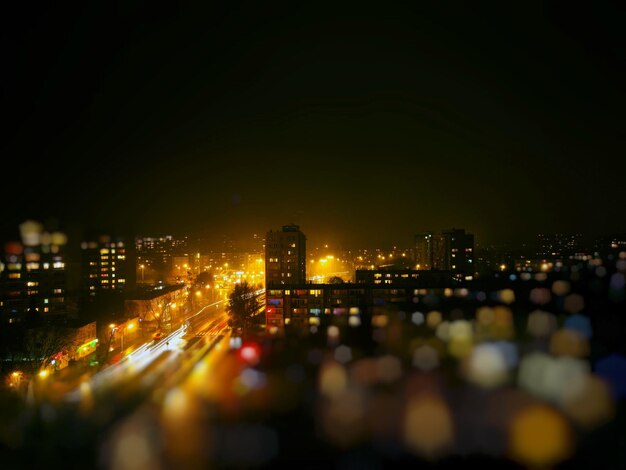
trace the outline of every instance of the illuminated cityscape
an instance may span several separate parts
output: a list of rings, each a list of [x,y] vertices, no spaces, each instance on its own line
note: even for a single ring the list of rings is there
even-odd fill
[[[5,7],[3,105],[8,121],[2,141],[2,208],[0,217],[0,468],[98,468],[104,470],[238,468],[462,468],[626,468],[626,208],[624,142],[626,10],[600,2],[577,9],[569,5],[396,4],[302,3],[233,2],[84,2],[79,5],[14,3]]]

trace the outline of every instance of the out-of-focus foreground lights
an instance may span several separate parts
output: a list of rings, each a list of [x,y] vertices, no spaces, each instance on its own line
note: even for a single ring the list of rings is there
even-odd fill
[[[509,451],[512,458],[527,466],[537,468],[549,468],[567,459],[572,454],[574,446],[572,433],[564,417],[552,408],[542,404],[526,406],[515,415],[511,424],[509,436]]]
[[[589,342],[579,331],[572,329],[560,329],[553,334],[550,340],[550,352],[556,356],[568,356],[581,358],[589,355]]]
[[[436,458],[445,453],[453,442],[454,434],[454,423],[451,412],[446,402],[440,396],[429,394],[422,394],[412,397],[407,405],[405,413],[403,435],[405,443],[409,449],[418,455],[425,458]]]
[[[466,378],[471,382],[482,387],[489,388],[495,387],[504,384],[507,380],[509,376],[509,371],[507,366],[507,362],[502,349],[493,344],[485,343],[475,346],[465,364],[464,370]]]
[[[551,335],[557,329],[557,322],[556,318],[553,314],[539,310],[536,310],[528,315],[527,324],[527,330],[532,337],[539,338],[545,338]]]
[[[347,380],[347,376],[345,368],[339,363],[334,361],[327,361],[322,364],[319,376],[319,390],[322,395],[332,397],[337,395],[346,389],[348,381]]]
[[[566,356],[555,358],[543,353],[537,352],[525,356],[520,363],[518,375],[518,385],[523,389],[538,397],[560,405],[566,402],[569,396],[577,394],[583,387],[590,370],[589,365],[586,361]]]

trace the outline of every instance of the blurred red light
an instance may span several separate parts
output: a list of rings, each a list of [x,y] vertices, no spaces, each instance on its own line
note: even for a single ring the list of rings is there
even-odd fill
[[[259,359],[260,353],[258,346],[254,344],[248,344],[240,348],[239,353],[240,358],[244,361],[250,364],[254,364],[258,363]]]

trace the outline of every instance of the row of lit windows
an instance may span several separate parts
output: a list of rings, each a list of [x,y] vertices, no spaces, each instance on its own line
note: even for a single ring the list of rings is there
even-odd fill
[[[30,271],[39,269],[42,267],[46,270],[50,268],[50,263],[43,263],[43,265],[37,262],[26,262],[26,269]],[[65,266],[64,262],[58,261],[53,262],[53,269],[63,269]],[[10,271],[18,271],[22,268],[20,264],[15,264],[11,265],[7,265]],[[13,279],[17,279],[21,278],[21,273],[17,272],[9,273],[9,278]]]

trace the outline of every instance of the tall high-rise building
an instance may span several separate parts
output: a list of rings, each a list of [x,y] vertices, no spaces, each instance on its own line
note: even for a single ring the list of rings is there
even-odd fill
[[[5,244],[0,261],[0,312],[1,320],[8,323],[20,322],[26,313],[39,314],[47,317],[67,314],[66,297],[67,282],[64,250],[67,238],[62,232],[47,233],[42,224],[34,221],[27,221],[20,225],[21,242],[15,241]]]
[[[415,259],[416,269],[421,270],[428,270],[433,269],[433,243],[434,241],[432,232],[425,232],[415,235]]]
[[[433,267],[434,269],[451,271],[455,279],[460,280],[471,280],[475,271],[474,262],[474,235],[466,233],[464,229],[453,229],[444,231],[435,237],[434,246]]]
[[[416,270],[430,270],[451,271],[456,280],[471,280],[476,270],[474,264],[474,235],[466,233],[464,229],[453,229],[438,233],[426,232],[415,235],[415,256]]]
[[[297,284],[306,282],[306,238],[304,234],[300,229],[298,225],[291,224],[283,226],[280,231],[269,231],[266,236],[265,253],[265,276],[266,286]]]
[[[83,286],[90,296],[94,296],[98,293],[104,291],[112,292],[130,289],[134,288],[135,272],[134,260],[132,254],[128,252],[127,245],[123,239],[114,239],[107,235],[103,235],[94,240],[81,243],[83,268],[82,272]]]

